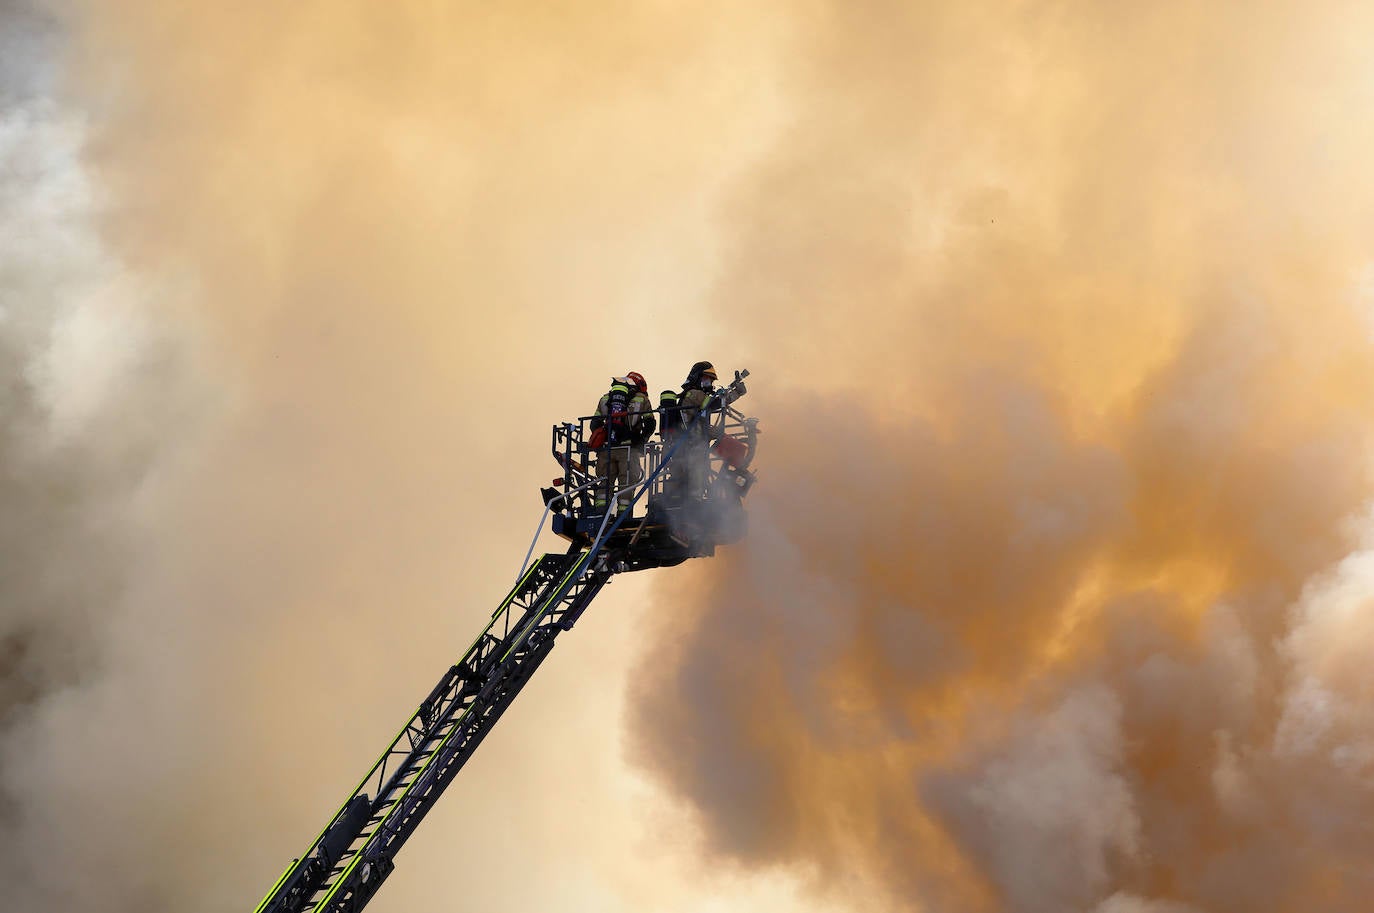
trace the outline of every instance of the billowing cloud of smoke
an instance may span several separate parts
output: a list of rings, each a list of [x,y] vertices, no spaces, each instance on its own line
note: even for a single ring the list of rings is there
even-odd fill
[[[1364,111],[1374,97],[1374,75],[1356,36],[1374,23],[1357,4],[927,4],[825,4],[787,88],[806,101],[771,161],[735,187],[733,256],[716,298],[758,350],[751,411],[766,418],[749,538],[679,597],[646,661],[633,715],[638,757],[697,812],[712,857],[799,870],[863,908],[1162,913],[1364,909],[1374,880],[1370,609],[1368,401],[1374,374],[1361,281],[1374,235],[1374,181],[1364,163],[1374,144]]]
[[[80,160],[87,133],[85,120],[54,100],[61,29],[42,10],[23,4],[0,5],[0,270],[0,625],[0,842],[7,848],[0,863],[7,910],[94,909],[114,889],[142,898],[137,869],[115,871],[104,884],[93,884],[75,860],[103,856],[101,841],[118,841],[135,854],[145,849],[137,822],[122,814],[128,807],[102,799],[121,785],[101,768],[124,756],[127,739],[94,683],[106,680],[119,649],[111,619],[122,615],[131,580],[128,564],[139,548],[138,522],[144,492],[158,474],[171,469],[194,426],[186,414],[195,380],[186,362],[187,346],[147,312],[153,289],[132,276],[102,242],[96,227],[103,201]],[[145,674],[121,681],[120,692],[130,702],[144,698]],[[92,712],[72,715],[73,695],[85,693]],[[51,777],[64,783],[60,791],[44,792]]]
[[[8,910],[240,910],[260,897],[506,590],[539,509],[537,483],[549,479],[548,424],[589,411],[610,376],[634,367],[659,384],[680,378],[712,327],[684,314],[714,254],[704,217],[711,195],[773,123],[771,86],[736,87],[771,54],[768,23],[722,3],[716,15],[631,4],[582,12],[518,5],[348,2],[290,8],[267,2],[201,8],[125,1],[63,4],[61,19],[28,5],[3,4],[0,208],[0,493],[4,498],[0,631],[0,871]],[[566,694],[600,695],[588,661],[547,665],[451,799],[431,820],[373,910],[430,908],[451,885],[434,878],[459,856],[474,877],[462,895],[471,904],[639,909],[658,879],[620,877],[607,889],[596,866],[619,873],[622,846],[597,858],[562,848],[594,846],[615,809],[583,807],[615,790],[571,790],[545,776],[551,745],[605,780],[612,724],[590,731],[599,703],[570,712]],[[547,861],[535,879],[524,860],[533,853]]]
[[[503,507],[527,479],[542,479],[547,420],[584,411],[626,352],[669,351],[645,371],[655,385],[703,355],[758,372],[749,402],[768,428],[750,538],[669,617],[640,699],[637,753],[698,808],[710,845],[732,859],[800,867],[868,909],[885,894],[907,908],[1159,912],[1352,908],[1366,882],[1369,735],[1362,664],[1364,410],[1371,375],[1357,299],[1369,236],[1368,94],[1358,6],[1252,4],[1241,14],[1165,2],[1137,11],[1079,4],[805,6],[785,21],[720,5],[610,4],[588,12],[483,3],[179,4],[123,1],[69,5],[77,47],[68,85],[92,116],[89,126],[41,100],[51,86],[5,92],[5,171],[4,378],[4,802],[6,898],[19,909],[240,910],[268,884],[482,615],[453,594],[489,605],[524,521]],[[482,876],[461,886],[472,905],[576,905],[563,889],[588,873],[605,808],[545,776],[599,739],[536,689],[565,673],[550,665],[470,770],[487,785],[435,813],[374,910],[434,906],[434,871],[458,858]],[[781,118],[796,115],[772,160],[740,182],[722,219],[728,262],[714,314],[695,306],[715,241],[698,228],[714,191]],[[43,68],[55,27],[8,3],[32,28],[0,30],[4,79]],[[645,879],[638,906],[670,907],[661,880]],[[786,81],[773,83],[771,60],[796,37]],[[585,908],[615,909],[597,886],[580,895]],[[93,175],[101,200],[70,195]]]

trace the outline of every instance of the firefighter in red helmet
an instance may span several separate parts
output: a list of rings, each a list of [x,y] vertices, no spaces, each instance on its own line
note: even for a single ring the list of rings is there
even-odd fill
[[[604,483],[597,486],[594,502],[596,512],[603,512],[613,492],[621,510],[628,506],[633,496],[633,486],[642,479],[643,447],[654,429],[653,416],[643,414],[648,410],[647,383],[639,372],[631,372],[625,376],[613,378],[610,389],[600,400],[590,426],[592,431],[592,446],[597,449],[596,474]]]

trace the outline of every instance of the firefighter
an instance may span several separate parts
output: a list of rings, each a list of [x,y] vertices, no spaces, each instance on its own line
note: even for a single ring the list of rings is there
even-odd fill
[[[592,434],[589,445],[598,452],[595,475],[604,482],[597,486],[594,504],[595,513],[604,512],[612,490],[618,491],[616,498],[622,510],[628,504],[632,493],[628,487],[631,477],[631,451],[638,423],[638,414],[632,411],[632,403],[637,385],[627,377],[612,378],[611,388],[601,398],[590,424]]]
[[[714,384],[717,379],[717,373],[710,362],[703,361],[694,364],[682,386],[682,392],[678,399],[682,426],[691,429],[714,391]]]
[[[717,374],[712,364],[702,360],[692,366],[682,386],[682,392],[677,399],[680,433],[686,436],[679,446],[674,461],[678,470],[674,475],[674,491],[678,496],[698,499],[704,496],[709,468],[709,448],[713,433],[710,413],[703,414],[712,398]]]
[[[685,436],[673,461],[678,467],[674,491],[680,497],[684,495],[696,498],[705,497],[708,478],[710,448],[720,437],[722,429],[715,427],[714,420],[721,410],[747,392],[742,379],[737,373],[735,384],[720,390],[715,389],[717,373],[710,362],[702,361],[694,364],[682,386],[682,393],[676,399],[678,428],[677,433]]]

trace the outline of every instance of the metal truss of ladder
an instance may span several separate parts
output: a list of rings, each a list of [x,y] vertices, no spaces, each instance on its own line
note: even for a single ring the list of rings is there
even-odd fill
[[[636,487],[624,510],[603,515],[599,521],[573,515],[572,500],[600,482],[586,469],[585,420],[554,428],[554,453],[564,467],[566,494],[545,491],[545,519],[556,502],[566,526],[554,530],[573,543],[568,554],[546,554],[529,566],[458,663],[450,667],[300,859],[293,860],[254,913],[359,913],[394,869],[396,854],[552,649],[558,633],[569,630],[616,572],[677,564],[688,558],[712,554],[718,534],[705,543],[679,541],[663,521],[631,520],[635,504],[649,492],[662,494],[662,474],[687,436],[682,432],[666,451],[651,447],[652,470]],[[709,439],[738,438],[751,458],[756,444],[755,424],[727,407],[743,393],[743,371],[699,413],[698,423],[716,413],[716,429]],[[736,510],[754,480],[743,462],[729,472],[719,470]]]
[[[569,629],[613,574],[596,562],[601,543],[595,547],[570,554],[546,554],[529,567],[458,664],[448,670],[301,859],[294,860],[255,913],[354,913],[362,909],[394,868],[394,856],[554,646],[558,632]]]

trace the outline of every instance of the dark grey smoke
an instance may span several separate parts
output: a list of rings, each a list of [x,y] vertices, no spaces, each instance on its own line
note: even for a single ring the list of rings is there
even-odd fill
[[[60,22],[48,5],[32,0],[0,0],[0,106],[7,109],[24,101],[43,96],[50,91],[57,70],[53,62],[55,52],[60,43]]]

